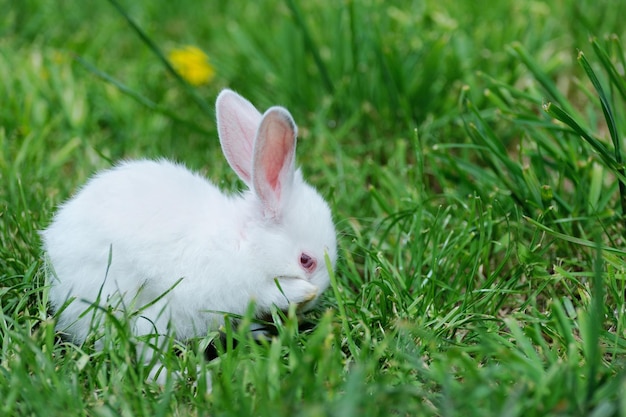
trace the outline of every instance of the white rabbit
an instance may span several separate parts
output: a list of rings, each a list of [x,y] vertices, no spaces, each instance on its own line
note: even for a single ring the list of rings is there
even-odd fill
[[[336,259],[336,236],[329,207],[313,187],[304,182],[300,170],[295,170],[296,126],[289,112],[281,107],[272,107],[262,116],[248,100],[229,90],[223,90],[217,98],[216,109],[219,135],[223,152],[230,165],[249,189],[238,195],[226,195],[206,179],[180,165],[164,160],[126,162],[96,175],[72,198],[60,207],[51,224],[42,234],[50,281],[49,299],[53,310],[60,311],[56,327],[76,343],[82,343],[89,333],[92,315],[82,313],[98,299],[101,306],[119,300],[119,305],[143,309],[131,325],[137,336],[166,332],[170,323],[178,340],[205,335],[223,322],[223,313],[244,314],[250,302],[254,301],[258,318],[267,315],[272,305],[284,310],[293,302],[303,311],[309,309],[330,283],[324,257],[326,252],[333,266]]]

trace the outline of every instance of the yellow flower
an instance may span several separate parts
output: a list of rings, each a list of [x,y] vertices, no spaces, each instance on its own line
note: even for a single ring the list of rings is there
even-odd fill
[[[185,46],[185,47],[174,49],[169,53],[168,58],[177,72],[189,83],[196,86],[209,83],[215,77],[215,71],[213,67],[209,62],[208,56],[200,49],[194,46]]]

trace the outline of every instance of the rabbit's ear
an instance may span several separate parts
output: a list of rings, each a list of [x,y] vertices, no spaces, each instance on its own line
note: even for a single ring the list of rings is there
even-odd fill
[[[296,144],[297,128],[289,112],[281,107],[271,107],[263,116],[255,142],[253,161],[253,184],[255,192],[262,202],[264,207],[266,216],[272,218],[279,217],[281,204],[291,191],[294,179],[294,164]]]
[[[216,112],[218,131],[223,152],[229,164],[243,182],[251,187],[254,141],[256,132],[261,121],[261,113],[247,100],[233,91],[225,89],[219,95],[216,101]]]

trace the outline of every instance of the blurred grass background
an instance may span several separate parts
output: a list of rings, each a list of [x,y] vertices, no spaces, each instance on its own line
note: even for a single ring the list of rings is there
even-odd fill
[[[0,241],[0,394],[4,415],[510,415],[626,415],[624,364],[625,333],[624,234],[621,150],[625,131],[623,25],[626,3],[618,1],[491,2],[415,1],[324,1],[203,2],[123,1],[121,7],[165,54],[189,44],[205,52],[216,74],[209,84],[184,88],[109,1],[0,0]],[[219,150],[212,109],[216,94],[225,86],[236,90],[262,109],[278,103],[290,109],[300,128],[298,160],[310,182],[330,201],[341,236],[337,283],[322,303],[315,331],[300,333],[289,317],[276,340],[257,346],[242,332],[231,331],[241,343],[220,360],[207,365],[213,373],[214,394],[202,395],[192,385],[157,387],[146,383],[130,352],[136,341],[121,329],[103,351],[55,343],[52,317],[47,314],[37,231],[46,226],[56,207],[94,172],[124,158],[165,157],[184,162],[227,190],[240,188]],[[195,369],[195,350],[182,347],[184,355],[170,357],[174,367]]]

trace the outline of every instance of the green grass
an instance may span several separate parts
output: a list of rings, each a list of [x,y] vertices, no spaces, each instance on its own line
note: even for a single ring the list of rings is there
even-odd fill
[[[615,1],[493,2],[487,7],[479,2],[298,1],[252,2],[121,2],[124,11],[162,52],[188,43],[206,50],[218,74],[211,84],[191,89],[181,84],[110,2],[0,1],[0,157],[0,415],[210,416],[391,416],[626,416],[626,280],[624,139],[626,135],[625,4]],[[164,157],[185,162],[228,190],[240,187],[219,149],[212,108],[217,92],[228,85],[263,108],[279,103],[289,108],[300,127],[298,159],[307,177],[331,203],[339,233],[340,258],[332,286],[311,318],[318,323],[314,329],[300,332],[294,315],[284,317],[277,336],[258,345],[243,329],[227,328],[221,358],[205,364],[199,352],[216,334],[183,344],[170,340],[163,353],[166,366],[187,372],[190,379],[161,387],[145,381],[146,373],[133,352],[140,341],[131,336],[125,321],[108,316],[102,329],[104,348],[96,351],[92,340],[80,346],[59,342],[54,330],[55,318],[48,313],[38,232],[48,224],[56,206],[70,196],[92,173],[122,158]],[[197,365],[212,373],[213,391],[208,395]]]

